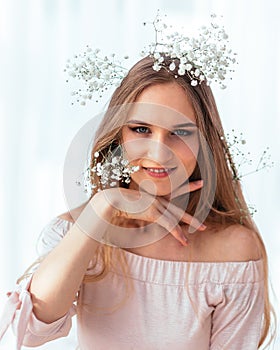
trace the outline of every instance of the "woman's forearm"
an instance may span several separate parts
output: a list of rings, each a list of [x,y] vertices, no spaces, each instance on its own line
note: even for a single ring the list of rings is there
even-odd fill
[[[37,318],[46,323],[50,323],[58,319],[67,313],[73,302],[76,294],[78,290],[90,261],[94,255],[99,243],[85,235],[79,228],[73,226],[60,243],[43,261],[33,276],[30,288],[33,304],[33,311]]]
[[[102,212],[102,215],[97,215],[92,205],[88,204],[71,228],[59,244],[46,257],[35,272],[31,282],[30,288],[33,304],[33,312],[37,318],[46,323],[50,323],[60,318],[66,314],[73,302],[88,267],[90,261],[94,256],[99,245],[98,238],[103,235],[108,226],[108,222],[102,218],[108,214],[105,208]]]

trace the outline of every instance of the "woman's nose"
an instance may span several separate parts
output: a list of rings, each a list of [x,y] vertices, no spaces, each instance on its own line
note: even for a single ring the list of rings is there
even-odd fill
[[[147,148],[147,158],[148,158],[162,165],[164,165],[168,163],[173,157],[174,156],[172,151],[164,141],[165,140],[161,137],[154,137],[148,141],[146,146]]]

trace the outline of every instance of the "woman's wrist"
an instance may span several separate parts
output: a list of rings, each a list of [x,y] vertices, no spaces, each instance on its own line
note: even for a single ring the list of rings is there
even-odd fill
[[[75,224],[78,229],[85,234],[91,238],[100,242],[101,242],[105,232],[110,224],[110,223],[114,210],[113,208],[106,199],[103,193],[100,196],[98,192],[88,203],[77,219],[75,220]]]

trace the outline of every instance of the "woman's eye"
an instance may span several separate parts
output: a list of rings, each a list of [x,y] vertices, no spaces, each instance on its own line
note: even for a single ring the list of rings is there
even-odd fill
[[[144,126],[139,126],[135,127],[129,127],[132,131],[137,133],[140,134],[146,134],[151,133],[151,131],[148,127]],[[193,132],[188,130],[182,129],[178,129],[173,131],[172,130],[171,135],[181,136],[180,137],[188,136],[192,135]]]
[[[179,129],[172,132],[172,134],[174,134],[178,136],[188,136],[192,134],[192,132],[187,130],[181,129]]]
[[[138,127],[134,127],[130,129],[133,131],[139,133],[148,133],[149,131],[150,130],[146,127],[142,126]]]

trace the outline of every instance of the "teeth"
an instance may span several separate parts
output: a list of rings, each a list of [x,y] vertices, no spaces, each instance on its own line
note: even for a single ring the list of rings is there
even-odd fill
[[[164,173],[169,171],[169,169],[161,169],[147,168],[150,172],[159,173]]]

